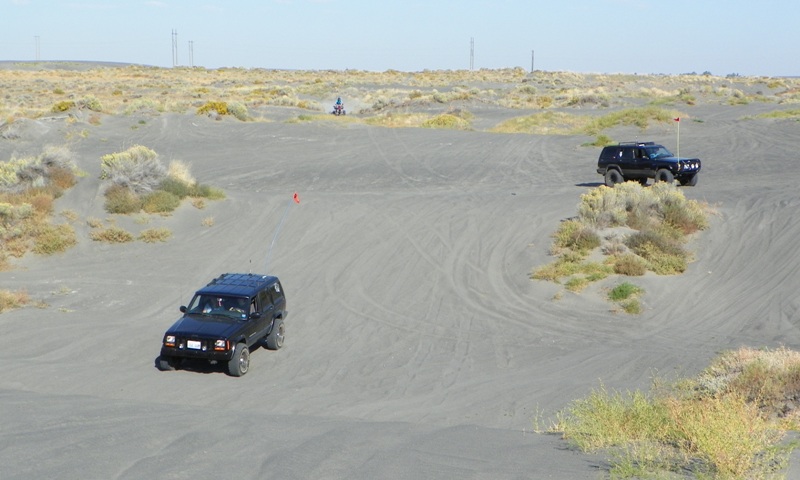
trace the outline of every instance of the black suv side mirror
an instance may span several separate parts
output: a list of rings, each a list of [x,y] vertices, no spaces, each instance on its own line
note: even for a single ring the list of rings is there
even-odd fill
[[[187,307],[185,306],[180,306],[179,308],[180,312],[185,313],[186,313],[187,309]]]

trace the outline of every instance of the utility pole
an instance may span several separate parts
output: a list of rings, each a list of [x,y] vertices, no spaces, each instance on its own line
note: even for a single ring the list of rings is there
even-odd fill
[[[474,37],[471,37],[470,44],[470,70],[471,72],[474,68]]]
[[[189,43],[189,65],[190,67],[194,67],[193,54],[193,41],[190,40],[188,43]]]
[[[33,38],[35,38],[35,60],[38,61],[40,60],[40,36],[37,35]]]
[[[534,71],[534,50],[531,50],[531,73],[535,72]]]
[[[172,66],[174,67],[178,65],[178,53],[177,36],[177,32],[174,28],[172,31]]]

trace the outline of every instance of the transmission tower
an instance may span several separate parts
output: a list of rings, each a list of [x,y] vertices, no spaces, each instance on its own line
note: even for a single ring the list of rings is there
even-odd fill
[[[177,36],[177,32],[174,28],[172,31],[172,66],[174,67],[178,65],[178,53]]]
[[[188,43],[189,45],[189,65],[190,67],[194,67],[193,54],[193,41],[190,40]]]

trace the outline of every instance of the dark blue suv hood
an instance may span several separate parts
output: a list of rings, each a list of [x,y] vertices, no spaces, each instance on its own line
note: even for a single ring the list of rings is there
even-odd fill
[[[195,335],[203,337],[226,338],[233,334],[239,325],[240,321],[223,316],[206,314],[187,314],[175,322],[166,333],[180,336],[191,335]]]

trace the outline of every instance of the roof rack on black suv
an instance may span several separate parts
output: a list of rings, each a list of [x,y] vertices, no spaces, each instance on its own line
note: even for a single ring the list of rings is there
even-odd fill
[[[158,368],[162,370],[173,370],[180,367],[185,359],[203,359],[213,363],[226,362],[228,373],[233,376],[245,375],[249,369],[249,349],[262,342],[269,350],[279,350],[284,342],[284,321],[287,315],[285,294],[278,277],[264,275],[228,273],[220,275],[195,293],[189,305],[180,307],[183,316],[168,329],[163,337],[161,351],[158,361]]]
[[[648,178],[658,181],[671,182],[676,179],[681,185],[690,186],[696,186],[698,179],[698,173],[701,168],[701,161],[696,158],[677,158],[665,147],[654,142],[622,142],[617,145],[604,147],[598,159],[597,173],[603,175],[607,187],[629,180],[634,180],[646,186]]]

